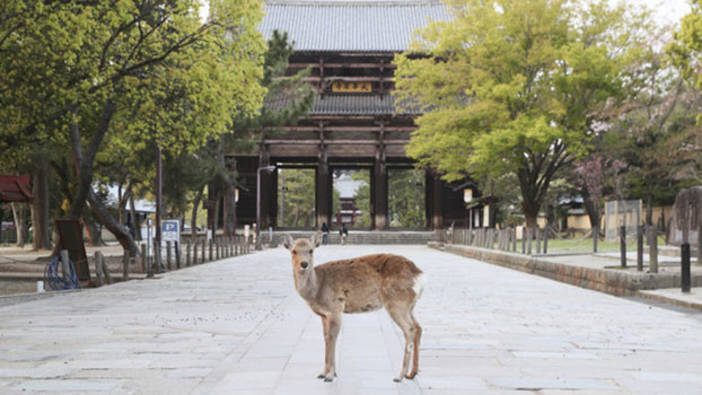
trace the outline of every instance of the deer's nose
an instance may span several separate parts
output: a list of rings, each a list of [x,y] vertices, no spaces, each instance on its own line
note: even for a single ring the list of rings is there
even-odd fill
[[[300,263],[300,264],[303,269],[307,268],[308,264],[308,262],[304,261]]]

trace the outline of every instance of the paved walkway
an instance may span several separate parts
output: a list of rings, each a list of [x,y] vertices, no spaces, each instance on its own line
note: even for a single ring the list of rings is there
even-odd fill
[[[338,348],[339,379],[328,385],[314,378],[321,368],[323,346],[320,322],[294,292],[288,253],[281,248],[164,274],[160,279],[136,281],[0,307],[0,393],[77,392],[167,394],[352,394],[429,394],[502,393],[530,391],[546,393],[575,390],[606,393],[702,393],[702,315],[668,310],[587,290],[418,246],[337,246],[318,249],[317,261],[389,250],[411,257],[427,274],[428,284],[415,312],[425,331],[421,348],[420,373],[417,379],[396,384],[391,379],[399,370],[401,346],[400,334],[384,312],[345,316]]]

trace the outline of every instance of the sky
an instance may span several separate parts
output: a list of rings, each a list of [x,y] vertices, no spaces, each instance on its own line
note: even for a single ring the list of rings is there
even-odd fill
[[[628,0],[629,3],[638,5],[639,6],[647,6],[653,10],[654,10],[654,16],[660,24],[676,23],[685,15],[690,11],[690,6],[688,0]]]

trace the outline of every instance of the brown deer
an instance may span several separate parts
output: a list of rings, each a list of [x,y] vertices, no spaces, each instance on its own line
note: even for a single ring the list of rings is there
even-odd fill
[[[421,279],[422,271],[411,261],[401,256],[389,254],[377,254],[329,262],[315,267],[313,263],[313,251],[322,242],[319,232],[310,239],[301,239],[293,240],[290,235],[284,235],[284,246],[291,252],[294,281],[296,290],[314,312],[321,317],[325,343],[325,361],[323,371],[317,377],[330,383],[336,375],[335,364],[335,351],[336,341],[340,330],[342,313],[358,313],[374,311],[384,307],[392,319],[402,330],[405,340],[405,347],[401,373],[392,380],[398,382],[405,378],[412,379],[418,373],[418,353],[422,329],[413,315],[413,309],[423,290]],[[407,374],[411,353],[413,357],[412,370]]]

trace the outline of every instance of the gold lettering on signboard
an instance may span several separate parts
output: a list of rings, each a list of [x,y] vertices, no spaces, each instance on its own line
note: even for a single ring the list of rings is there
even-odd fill
[[[372,87],[371,82],[364,81],[360,82],[334,81],[332,84],[332,92],[338,92],[342,93],[351,92],[361,92],[365,93],[368,92],[372,92]]]

